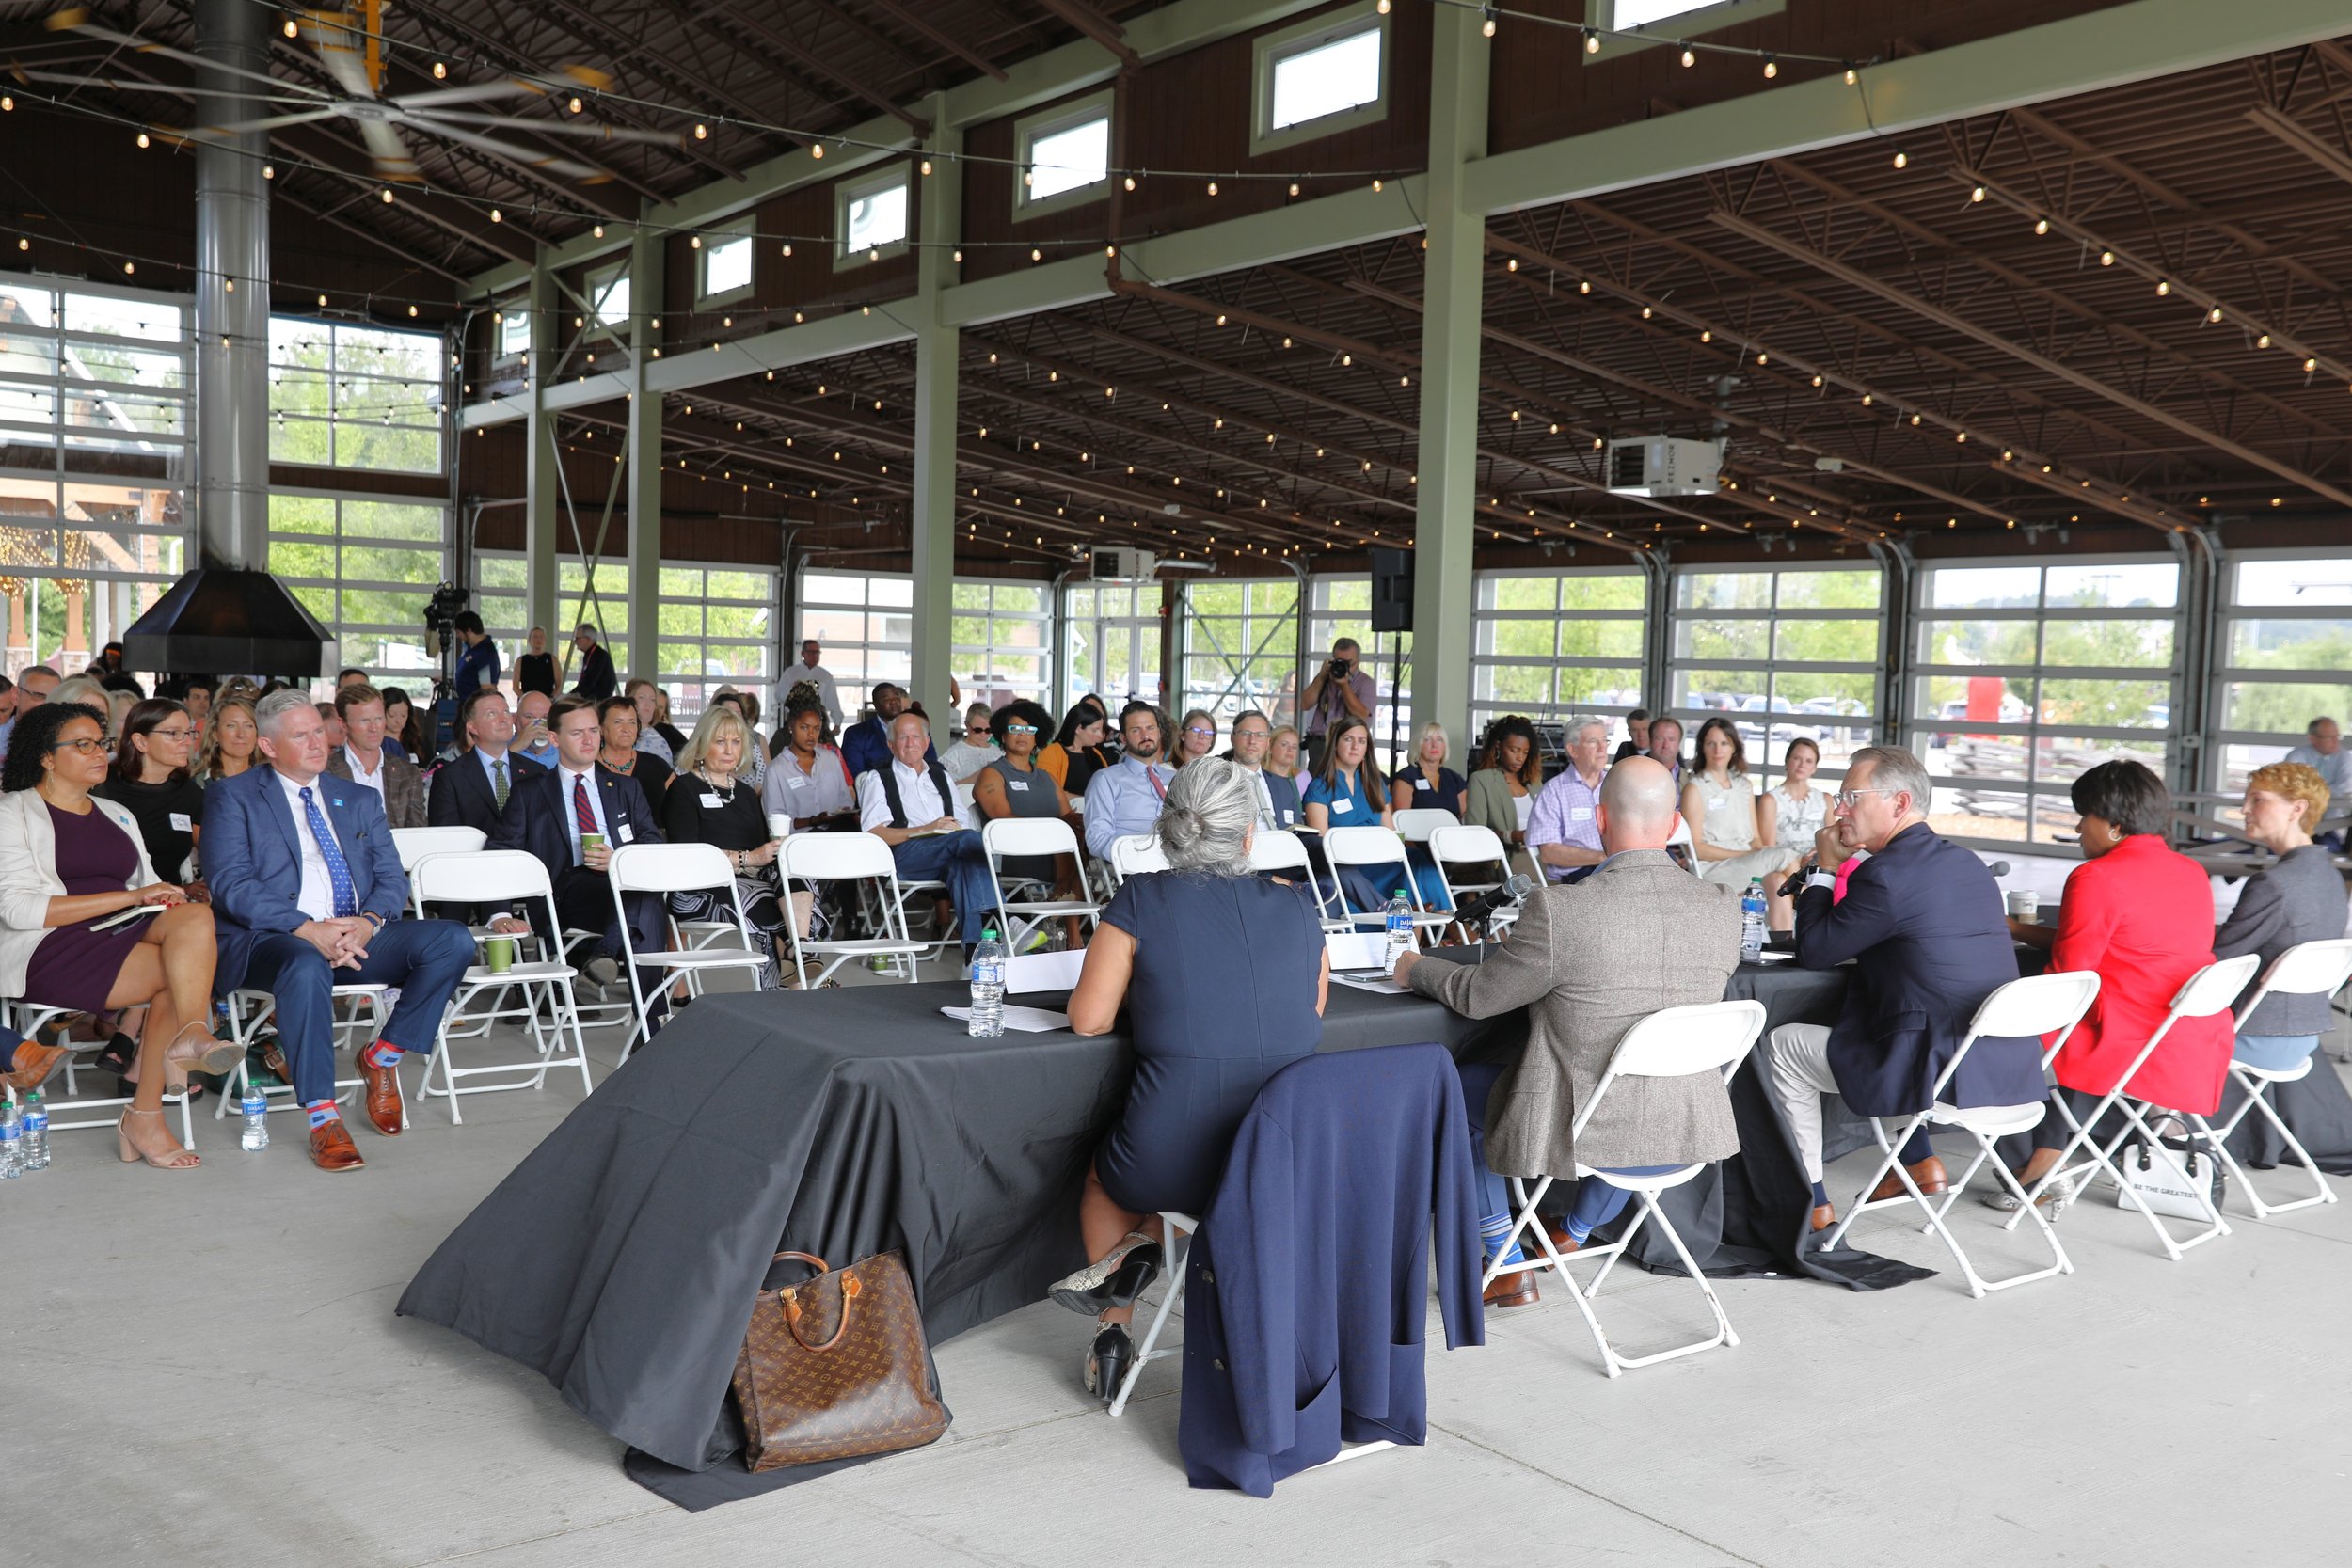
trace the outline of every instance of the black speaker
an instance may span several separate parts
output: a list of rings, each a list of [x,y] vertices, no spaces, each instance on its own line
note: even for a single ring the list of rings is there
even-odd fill
[[[1373,548],[1370,553],[1372,583],[1371,629],[1375,633],[1412,631],[1414,579],[1413,552],[1395,548]]]

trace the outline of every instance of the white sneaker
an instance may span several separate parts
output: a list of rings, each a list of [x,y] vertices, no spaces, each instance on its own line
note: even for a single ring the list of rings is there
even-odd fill
[[[2046,1219],[2054,1219],[2076,1198],[2078,1191],[2074,1178],[2062,1178],[2043,1192],[2036,1205],[2044,1209]],[[2014,1212],[2024,1206],[2007,1187],[1997,1187],[1993,1191],[1980,1195],[1979,1199],[1984,1205],[2003,1212]]]

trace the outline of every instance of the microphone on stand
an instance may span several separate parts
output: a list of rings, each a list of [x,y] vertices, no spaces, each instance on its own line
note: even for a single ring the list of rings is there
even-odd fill
[[[1536,889],[1536,883],[1524,874],[1513,873],[1503,882],[1465,901],[1455,911],[1455,917],[1463,926],[1478,928],[1482,933],[1495,915],[1521,905]]]

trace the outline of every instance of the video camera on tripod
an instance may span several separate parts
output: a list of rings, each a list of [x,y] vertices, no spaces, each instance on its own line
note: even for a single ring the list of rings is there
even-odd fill
[[[422,610],[426,653],[438,661],[431,707],[430,748],[437,756],[444,751],[446,738],[453,735],[457,706],[454,673],[460,641],[454,625],[457,616],[468,610],[471,591],[445,580],[439,584]]]

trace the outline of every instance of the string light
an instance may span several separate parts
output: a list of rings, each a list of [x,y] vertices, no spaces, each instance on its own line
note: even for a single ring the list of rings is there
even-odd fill
[[[445,80],[447,76],[447,67],[443,61],[437,59],[433,62],[432,69],[432,74],[436,80]]]
[[[1892,159],[1892,166],[1899,171],[1907,167],[1908,164],[1907,152],[1899,146],[1894,151]]]
[[[1497,8],[1491,4],[1483,7],[1483,20],[1481,29],[1483,36],[1491,40],[1496,36],[1498,29],[1498,20]]]
[[[1766,79],[1775,79],[1778,73],[1778,68],[1776,60],[1771,55],[1766,55],[1762,68],[1762,73]]]
[[[296,39],[300,33],[296,22],[291,17],[287,17],[282,24],[283,36],[290,40]]]
[[[1685,68],[1692,68],[1695,64],[1696,56],[1694,51],[1686,44],[1681,50],[1680,58],[1680,64]]]
[[[1601,49],[1601,40],[1598,32],[1595,28],[1587,27],[1583,29],[1583,42],[1584,50],[1587,55],[1597,55]]]
[[[151,145],[151,139],[148,134],[141,131],[135,137],[135,145],[142,150],[148,149]]]

